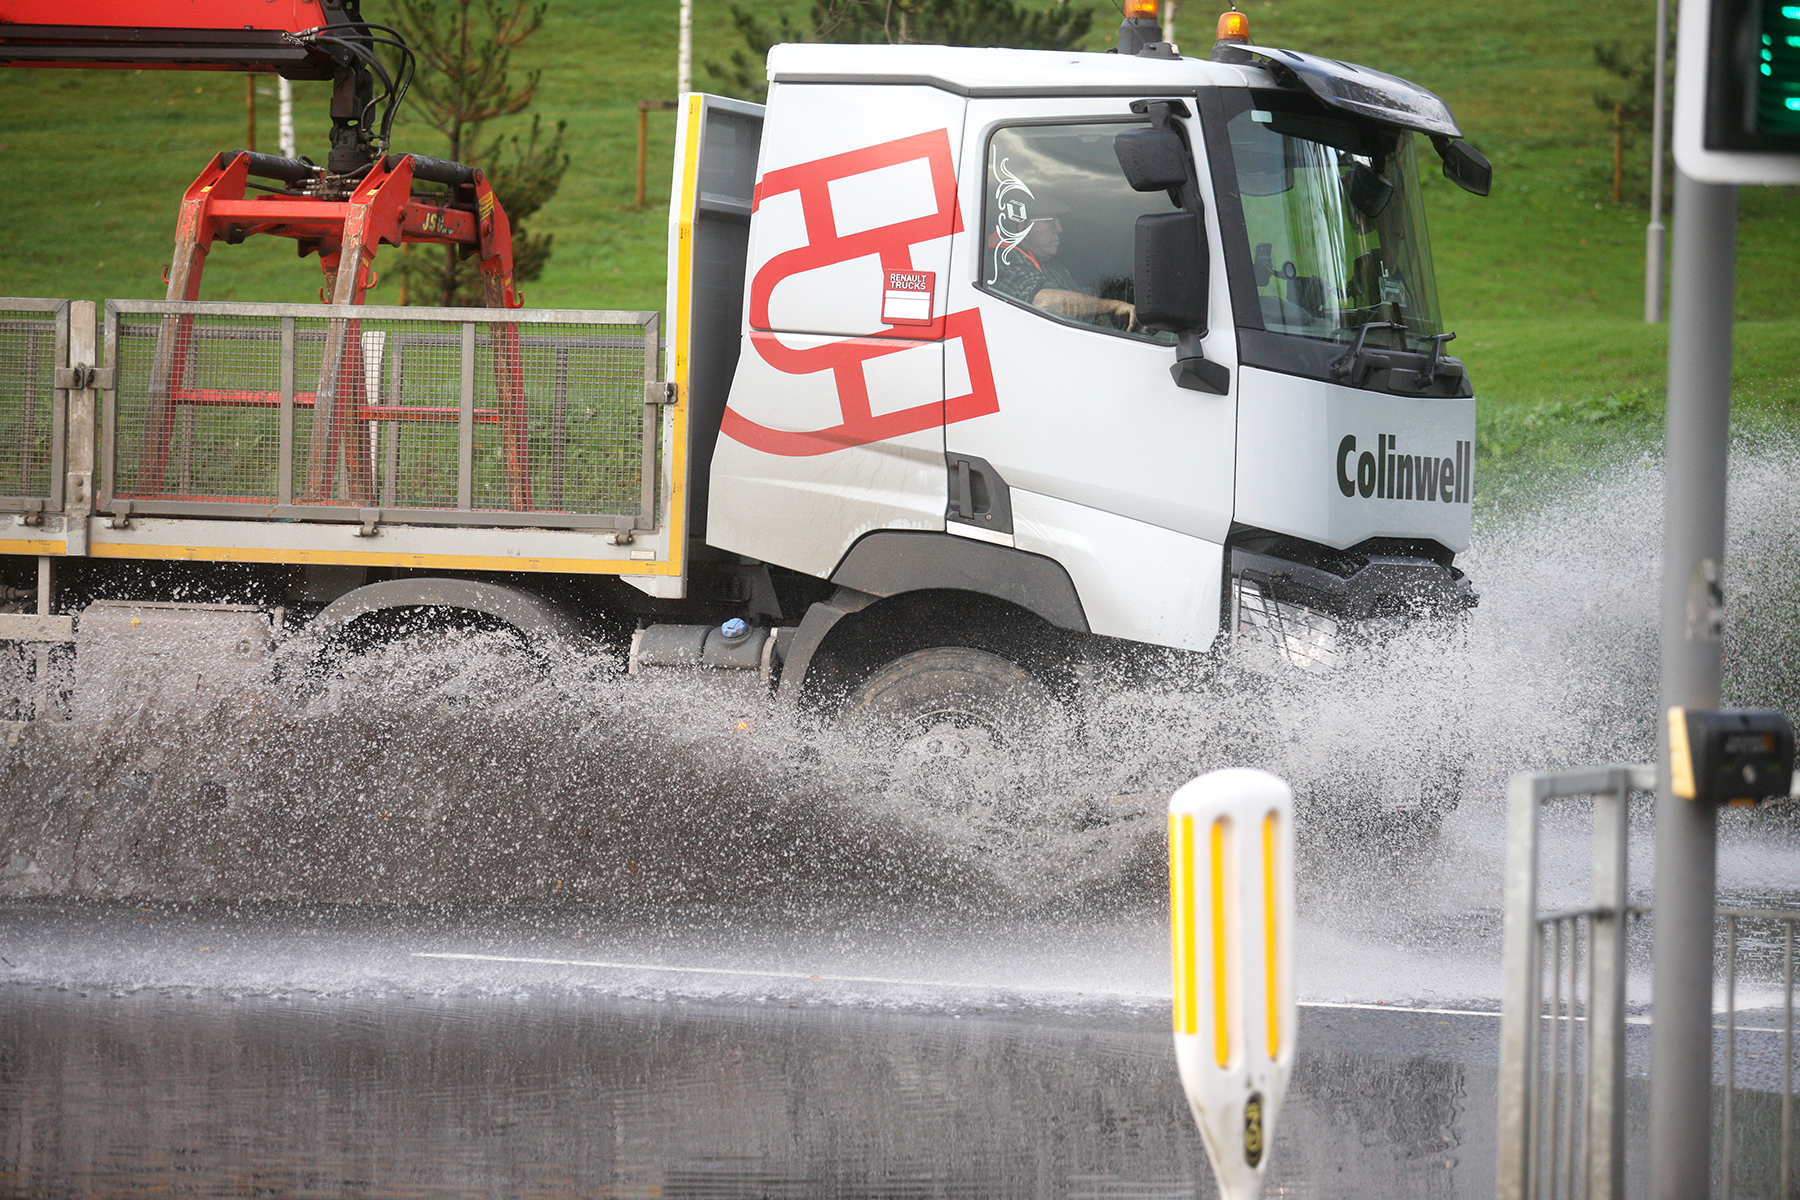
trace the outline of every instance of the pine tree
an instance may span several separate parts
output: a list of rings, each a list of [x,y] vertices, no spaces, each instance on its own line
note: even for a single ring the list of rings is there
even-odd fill
[[[1594,105],[1610,117],[1621,108],[1625,128],[1647,134],[1651,129],[1654,112],[1654,41],[1648,41],[1634,53],[1627,52],[1621,41],[1594,43],[1593,50],[1595,63],[1622,82],[1624,88],[1614,91],[1595,91]]]
[[[409,107],[447,142],[444,157],[482,168],[509,219],[512,233],[515,283],[539,279],[551,252],[552,235],[532,235],[524,224],[556,193],[570,161],[564,150],[565,122],[546,133],[535,115],[528,134],[484,136],[488,122],[526,112],[536,97],[540,75],[534,70],[518,85],[510,77],[510,52],[540,28],[548,4],[529,0],[392,0],[391,24],[400,30],[417,57],[418,71],[408,95]],[[485,301],[478,265],[451,245],[442,254],[412,253],[402,257],[401,273],[412,287],[443,305],[481,306]]]
[[[813,0],[806,22],[796,24],[784,13],[774,27],[766,26],[748,4],[732,3],[732,22],[744,44],[733,50],[727,62],[705,64],[717,91],[760,101],[766,96],[764,64],[769,47],[782,42],[911,43],[1055,50],[1076,50],[1086,38],[1093,25],[1094,10],[1067,0],[1053,0],[1044,8],[1035,8],[1014,0]]]

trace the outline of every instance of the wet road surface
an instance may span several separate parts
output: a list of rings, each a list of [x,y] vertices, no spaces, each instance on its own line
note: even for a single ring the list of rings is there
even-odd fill
[[[980,952],[928,979],[795,970],[800,946],[755,968],[776,939],[744,930],[738,967],[660,972],[647,963],[596,965],[543,952],[583,937],[579,915],[535,913],[511,931],[413,912],[251,913],[37,900],[0,906],[8,983],[0,987],[0,1190],[22,1195],[126,1195],[161,1189],[185,1195],[808,1196],[1185,1196],[1213,1194],[1210,1173],[1173,1069],[1164,997],[1113,974],[1049,991],[1027,985],[1004,951],[985,985]],[[1494,1017],[1368,1007],[1305,1009],[1295,1076],[1273,1148],[1272,1181],[1294,1196],[1474,1196],[1492,1189]],[[652,958],[664,931],[643,928],[637,949]],[[936,929],[934,957],[962,935]]]

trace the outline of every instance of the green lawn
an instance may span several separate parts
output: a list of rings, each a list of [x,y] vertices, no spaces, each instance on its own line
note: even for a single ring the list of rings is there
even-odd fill
[[[1446,315],[1484,401],[1480,443],[1490,501],[1509,492],[1509,473],[1580,460],[1604,448],[1656,438],[1663,399],[1664,328],[1642,323],[1644,251],[1646,152],[1630,150],[1626,204],[1610,202],[1612,131],[1590,96],[1611,81],[1591,63],[1594,35],[1648,38],[1653,5],[1644,0],[1593,0],[1578,15],[1548,0],[1448,5],[1341,4],[1318,0],[1251,0],[1255,39],[1354,61],[1409,77],[1445,96],[1473,142],[1495,162],[1495,194],[1481,201],[1434,177],[1426,189]],[[0,232],[0,294],[86,297],[159,297],[180,193],[212,153],[244,144],[244,78],[223,73],[0,71],[0,169],[8,183],[8,218]],[[612,0],[554,0],[546,27],[514,60],[542,71],[541,114],[566,123],[573,164],[562,190],[534,223],[557,238],[546,277],[522,289],[534,307],[660,308],[673,113],[651,113],[650,205],[632,208],[637,100],[674,94],[675,3],[649,9]],[[1742,191],[1738,283],[1738,407],[1760,420],[1794,421],[1800,408],[1800,197],[1792,188]],[[295,261],[289,242],[219,246],[209,259],[204,296],[214,299],[311,300],[319,289],[316,263]],[[697,63],[729,52],[728,0],[695,0]],[[321,157],[327,84],[296,85],[303,151]],[[1192,8],[1177,30],[1193,53],[1210,40],[1214,10]],[[272,80],[259,108],[259,149],[275,143]],[[436,154],[435,134],[402,124],[398,144]],[[1105,11],[1096,19],[1095,49],[1109,43],[1115,22]],[[383,18],[382,0],[366,0],[370,17]],[[392,285],[382,285],[372,299],[391,300]]]

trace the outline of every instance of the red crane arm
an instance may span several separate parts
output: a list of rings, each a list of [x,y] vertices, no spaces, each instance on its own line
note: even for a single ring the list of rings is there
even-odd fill
[[[139,0],[128,6],[105,0],[0,0],[0,64],[49,67],[199,69],[278,73],[291,79],[330,79],[347,64],[343,55],[294,35],[321,29],[354,33],[357,25],[356,0]],[[128,14],[133,24],[119,25],[119,17]]]

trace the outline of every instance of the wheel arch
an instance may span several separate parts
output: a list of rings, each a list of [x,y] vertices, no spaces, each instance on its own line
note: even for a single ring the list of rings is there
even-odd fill
[[[882,530],[865,535],[851,547],[830,577],[833,584],[884,599],[915,592],[936,591],[979,595],[1028,611],[1054,627],[1085,633],[1091,628],[1069,571],[1053,558],[986,541],[939,532]]]
[[[962,646],[993,653],[1023,668],[1060,694],[1072,686],[1073,666],[1070,639],[1038,613],[1012,601],[974,591],[930,587],[881,598],[842,587],[830,600],[811,606],[786,656],[781,682],[782,695],[818,710],[833,711],[851,691],[887,664],[912,652],[939,647]]]
[[[508,585],[478,580],[438,577],[391,580],[362,585],[330,602],[314,619],[311,626],[322,638],[334,638],[360,619],[387,611],[426,608],[442,608],[480,613],[516,630],[535,648],[577,643],[581,630],[575,621],[557,605],[529,591]]]

